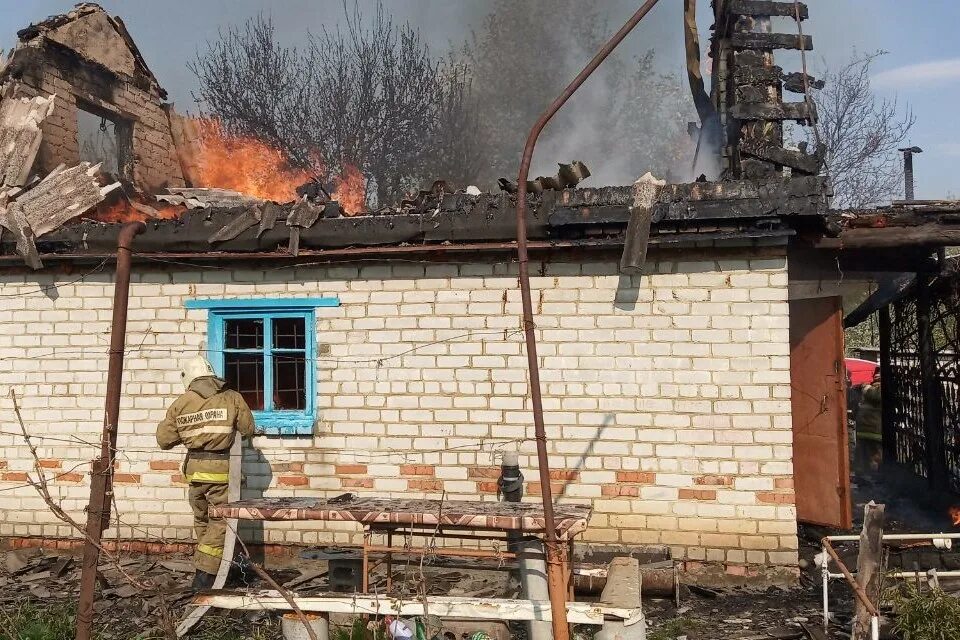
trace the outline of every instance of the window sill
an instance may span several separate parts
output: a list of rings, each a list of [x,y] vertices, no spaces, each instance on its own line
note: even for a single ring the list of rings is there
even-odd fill
[[[253,414],[257,429],[266,435],[312,435],[316,416],[303,412],[286,411],[280,412],[274,412],[254,411]]]

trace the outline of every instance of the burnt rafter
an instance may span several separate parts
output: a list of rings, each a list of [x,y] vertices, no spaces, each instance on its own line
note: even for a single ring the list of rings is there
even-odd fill
[[[740,15],[766,17],[796,17],[798,13],[801,20],[809,19],[809,12],[808,7],[805,3],[781,2],[766,0],[733,0],[730,4],[730,12],[735,15]]]
[[[760,102],[754,103],[747,102],[735,104],[730,113],[739,120],[756,120],[779,121],[791,120],[802,121],[811,121],[816,119],[816,107],[811,103],[802,102],[796,103],[764,103]]]
[[[739,32],[730,35],[730,44],[735,48],[759,50],[765,50],[784,49],[809,51],[813,49],[812,37],[808,35],[800,36],[795,34],[775,33]]]
[[[786,72],[775,63],[775,51],[785,49],[805,52],[813,49],[812,37],[803,34],[801,23],[809,17],[809,9],[804,3],[752,0],[714,0],[716,30],[712,50],[715,61],[713,96],[720,111],[726,138],[723,147],[725,166],[723,178],[770,179],[783,176],[787,167],[801,175],[815,175],[822,169],[824,155],[820,149],[809,155],[805,149],[786,149],[784,143],[784,121],[795,121],[807,125],[816,125],[817,113],[810,91],[822,88],[824,84],[803,71]],[[772,33],[773,18],[794,18],[788,24],[796,25],[797,33]],[[783,102],[784,90],[804,95],[804,101]]]
[[[826,146],[821,144],[813,154],[808,154],[801,150],[786,149],[782,147],[749,140],[745,140],[740,147],[741,153],[762,160],[789,167],[808,175],[815,175],[819,173],[823,166],[826,153]]]

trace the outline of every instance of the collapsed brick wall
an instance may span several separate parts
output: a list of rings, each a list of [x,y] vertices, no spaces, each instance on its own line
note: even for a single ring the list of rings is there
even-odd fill
[[[773,578],[792,575],[798,560],[793,485],[786,260],[781,249],[653,256],[645,276],[619,276],[615,262],[548,262],[534,266],[533,288],[554,488],[561,501],[591,502],[595,511],[585,540],[605,545],[667,544],[691,569],[709,566],[740,575],[753,571]],[[159,535],[169,541],[190,540],[192,520],[179,467],[182,453],[157,450],[154,427],[181,388],[178,361],[207,344],[207,311],[184,309],[186,299],[338,295],[342,307],[318,310],[317,341],[325,355],[317,364],[319,420],[311,437],[257,437],[245,460],[245,496],[332,496],[347,491],[362,494],[496,500],[494,444],[500,439],[526,439],[520,447],[528,497],[538,496],[531,417],[525,400],[527,376],[514,265],[481,263],[215,269],[133,272],[116,486],[124,539]],[[66,510],[80,515],[88,497],[87,463],[101,428],[112,290],[109,273],[58,287],[56,297],[36,293],[37,286],[72,281],[71,275],[13,275],[0,273],[0,294],[7,302],[0,318],[0,445],[5,454],[0,471],[0,536],[73,536],[22,481],[33,465],[19,437],[7,394],[12,387],[20,397],[26,423],[34,433],[59,439],[39,441],[45,468],[59,476],[51,484]],[[348,523],[266,523],[267,542],[304,543],[359,543],[358,527]],[[376,359],[418,348],[403,355],[376,363]]]
[[[5,78],[19,81],[19,95],[30,96],[56,94],[55,110],[42,124],[43,138],[34,168],[41,176],[61,163],[72,166],[81,161],[78,137],[78,102],[89,110],[90,106],[132,125],[132,180],[137,187],[148,192],[155,192],[166,186],[185,186],[163,101],[153,88],[137,86],[133,79],[120,76],[97,64],[84,60],[60,46],[40,39],[18,48],[5,74]]]

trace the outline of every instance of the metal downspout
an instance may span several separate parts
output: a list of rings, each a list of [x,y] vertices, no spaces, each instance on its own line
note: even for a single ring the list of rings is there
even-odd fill
[[[524,327],[529,373],[530,394],[533,413],[545,525],[545,543],[552,617],[553,636],[555,640],[568,640],[570,636],[566,613],[567,588],[564,573],[566,545],[559,545],[557,541],[543,411],[536,342],[530,287],[525,215],[527,190],[526,185],[534,150],[540,134],[548,122],[573,94],[659,1],[647,0],[615,35],[604,45],[587,65],[542,114],[533,126],[526,141],[519,170],[517,200],[517,248]]]
[[[118,235],[117,261],[112,324],[106,390],[104,426],[102,431],[100,456],[92,462],[90,498],[87,509],[86,538],[84,548],[76,627],[76,640],[90,640],[93,615],[93,606],[102,534],[109,524],[113,484],[113,452],[117,449],[118,423],[125,344],[129,289],[132,255],[131,247],[134,237],[144,232],[146,227],[143,222],[132,222],[123,225]]]

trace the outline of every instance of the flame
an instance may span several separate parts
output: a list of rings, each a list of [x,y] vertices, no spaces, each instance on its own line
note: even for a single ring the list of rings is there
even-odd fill
[[[82,217],[106,223],[122,223],[136,221],[148,221],[152,219],[175,219],[181,215],[183,208],[170,205],[156,210],[156,214],[152,214],[136,209],[125,200],[119,200],[106,208],[97,209]]]
[[[254,137],[232,135],[226,132],[217,120],[201,120],[199,124],[201,132],[201,143],[197,152],[198,178],[195,186],[228,189],[256,197],[283,203],[297,199],[296,189],[311,179],[315,173],[292,166],[283,152]]]
[[[217,120],[202,119],[197,121],[200,137],[200,145],[196,152],[198,174],[194,180],[195,186],[222,188],[281,203],[291,202],[297,198],[296,189],[317,176],[324,175],[325,163],[318,153],[313,154],[310,167],[306,169],[293,166],[281,150],[255,137],[228,134]],[[366,202],[366,178],[355,165],[344,164],[342,172],[334,181],[332,197],[348,215],[362,212]]]
[[[366,200],[366,180],[362,172],[356,167],[350,164],[345,164],[342,173],[334,182],[334,192],[332,196],[340,205],[344,212],[351,215],[359,213],[363,210]]]
[[[949,508],[949,513],[951,517],[954,526],[960,526],[960,507],[954,506]]]

